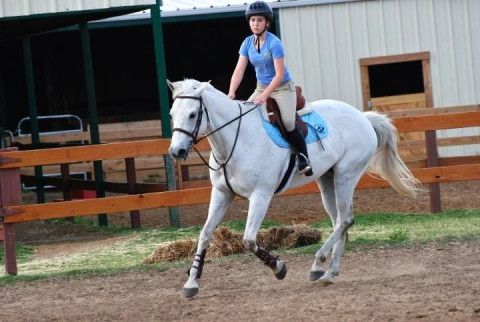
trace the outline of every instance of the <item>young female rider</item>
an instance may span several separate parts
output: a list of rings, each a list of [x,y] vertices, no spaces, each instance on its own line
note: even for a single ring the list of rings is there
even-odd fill
[[[283,123],[287,131],[287,139],[298,157],[298,173],[312,175],[311,168],[309,162],[306,144],[302,132],[296,125],[295,119],[296,113],[296,96],[295,87],[285,63],[284,50],[281,40],[273,34],[267,31],[273,20],[273,12],[271,7],[263,1],[255,1],[246,8],[246,17],[253,34],[245,39],[240,48],[238,61],[232,76],[228,95],[231,99],[235,99],[235,93],[242,80],[249,61],[255,68],[257,80],[257,86],[254,92],[248,100],[258,105],[263,105],[268,97],[274,98],[279,107]]]

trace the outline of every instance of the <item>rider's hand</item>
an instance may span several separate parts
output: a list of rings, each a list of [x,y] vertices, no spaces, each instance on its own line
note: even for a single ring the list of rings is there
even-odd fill
[[[267,97],[264,93],[260,94],[256,97],[255,98],[253,102],[255,103],[253,104],[259,105],[263,105],[266,101]]]
[[[235,100],[235,93],[233,92],[229,92],[227,95],[229,98],[233,100],[234,98]]]

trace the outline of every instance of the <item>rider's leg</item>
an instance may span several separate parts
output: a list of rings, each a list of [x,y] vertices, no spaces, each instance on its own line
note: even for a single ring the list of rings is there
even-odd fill
[[[298,174],[304,174],[308,176],[312,176],[312,168],[309,162],[307,148],[303,134],[297,125],[294,130],[287,133],[287,139],[294,151],[297,155],[298,159]]]
[[[308,152],[304,137],[300,129],[296,125],[296,96],[295,87],[293,82],[287,82],[280,85],[271,95],[276,101],[280,111],[283,123],[287,132],[287,139],[298,157],[298,170],[299,174],[312,175],[311,168],[308,158]]]

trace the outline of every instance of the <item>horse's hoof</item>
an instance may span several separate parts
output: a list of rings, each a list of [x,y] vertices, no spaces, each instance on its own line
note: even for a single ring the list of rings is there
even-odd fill
[[[275,277],[279,280],[280,280],[284,279],[287,273],[287,267],[285,263],[283,263],[281,270],[277,273],[275,273]]]
[[[198,294],[199,289],[197,288],[183,288],[182,290],[182,294],[183,294],[185,298],[190,298]]]
[[[311,281],[315,281],[322,277],[324,275],[324,271],[310,271],[310,273],[309,280]]]
[[[331,279],[325,278],[320,278],[320,280],[319,281],[321,286],[328,286],[334,283],[333,282]]]

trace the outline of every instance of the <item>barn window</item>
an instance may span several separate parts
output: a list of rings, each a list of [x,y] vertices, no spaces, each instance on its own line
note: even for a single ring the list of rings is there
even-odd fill
[[[397,95],[419,93],[424,92],[424,84],[422,66],[422,60],[416,60],[414,61],[400,62],[375,65],[368,66],[368,71],[371,94],[371,98]]]

